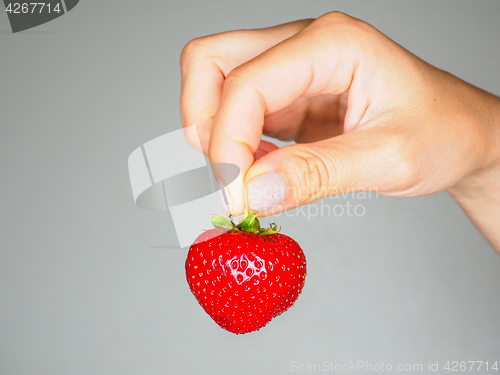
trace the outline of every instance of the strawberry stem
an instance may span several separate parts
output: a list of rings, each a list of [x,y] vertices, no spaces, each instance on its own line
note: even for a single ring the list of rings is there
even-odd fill
[[[215,228],[221,228],[229,230],[233,230],[242,231],[246,232],[265,236],[278,233],[282,228],[278,229],[275,223],[270,224],[270,228],[261,228],[259,220],[257,218],[255,213],[250,213],[252,214],[247,215],[243,221],[236,227],[233,222],[224,216],[220,215],[213,214],[211,218],[212,223]]]

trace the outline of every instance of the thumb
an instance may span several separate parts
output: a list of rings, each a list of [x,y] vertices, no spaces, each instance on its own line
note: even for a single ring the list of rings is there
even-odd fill
[[[261,216],[274,214],[309,203],[328,196],[350,192],[363,191],[389,192],[394,188],[404,190],[408,166],[404,159],[404,137],[391,132],[381,132],[377,127],[355,130],[349,133],[315,143],[290,145],[270,152],[259,159],[249,169],[245,177],[247,207]]]

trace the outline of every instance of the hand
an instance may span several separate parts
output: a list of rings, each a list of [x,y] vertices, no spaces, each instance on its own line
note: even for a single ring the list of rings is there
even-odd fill
[[[214,163],[235,163],[241,170],[241,177],[228,186],[232,202],[231,214],[242,214],[245,205],[262,216],[277,213],[337,193],[370,188],[386,195],[404,197],[432,194],[447,189],[465,206],[477,184],[487,181],[489,188],[479,199],[488,199],[499,190],[500,99],[424,62],[364,22],[334,11],[314,20],[303,20],[266,29],[229,32],[193,40],[185,48],[181,56],[182,79],[181,113],[184,126],[196,125],[204,151]],[[294,140],[299,143],[281,148],[260,140],[262,134],[285,140]],[[500,209],[494,211],[500,216]]]

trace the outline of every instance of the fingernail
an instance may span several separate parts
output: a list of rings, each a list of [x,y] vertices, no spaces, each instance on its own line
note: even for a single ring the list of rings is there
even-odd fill
[[[221,183],[218,183],[220,196],[221,196],[221,200],[224,206],[226,213],[227,217],[231,214],[232,206],[232,201],[227,188]]]
[[[286,186],[282,178],[276,173],[268,173],[254,178],[248,183],[247,190],[249,205],[252,210],[259,212],[265,211],[281,203],[285,198]]]

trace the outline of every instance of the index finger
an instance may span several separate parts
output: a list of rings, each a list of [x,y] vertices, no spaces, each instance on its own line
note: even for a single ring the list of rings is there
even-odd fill
[[[285,39],[297,33],[309,24],[313,20],[301,20],[263,29],[232,31],[194,39],[187,44],[181,53],[181,116],[183,127],[196,126],[197,131],[204,153],[208,153],[208,145],[212,123],[220,101],[225,78],[234,68],[248,61]]]
[[[236,68],[229,74],[225,81],[220,102],[211,130],[209,154],[212,163],[236,163],[241,172],[237,179],[227,185],[222,175],[216,177],[228,188],[232,203],[231,215],[240,215],[244,210],[244,176],[254,161],[254,155],[260,143],[265,115],[285,108],[301,96],[313,96],[323,94],[340,94],[350,87],[357,64],[357,55],[350,44],[353,29],[349,27],[357,20],[339,13],[331,13],[319,18],[297,34],[275,46],[255,58]]]

